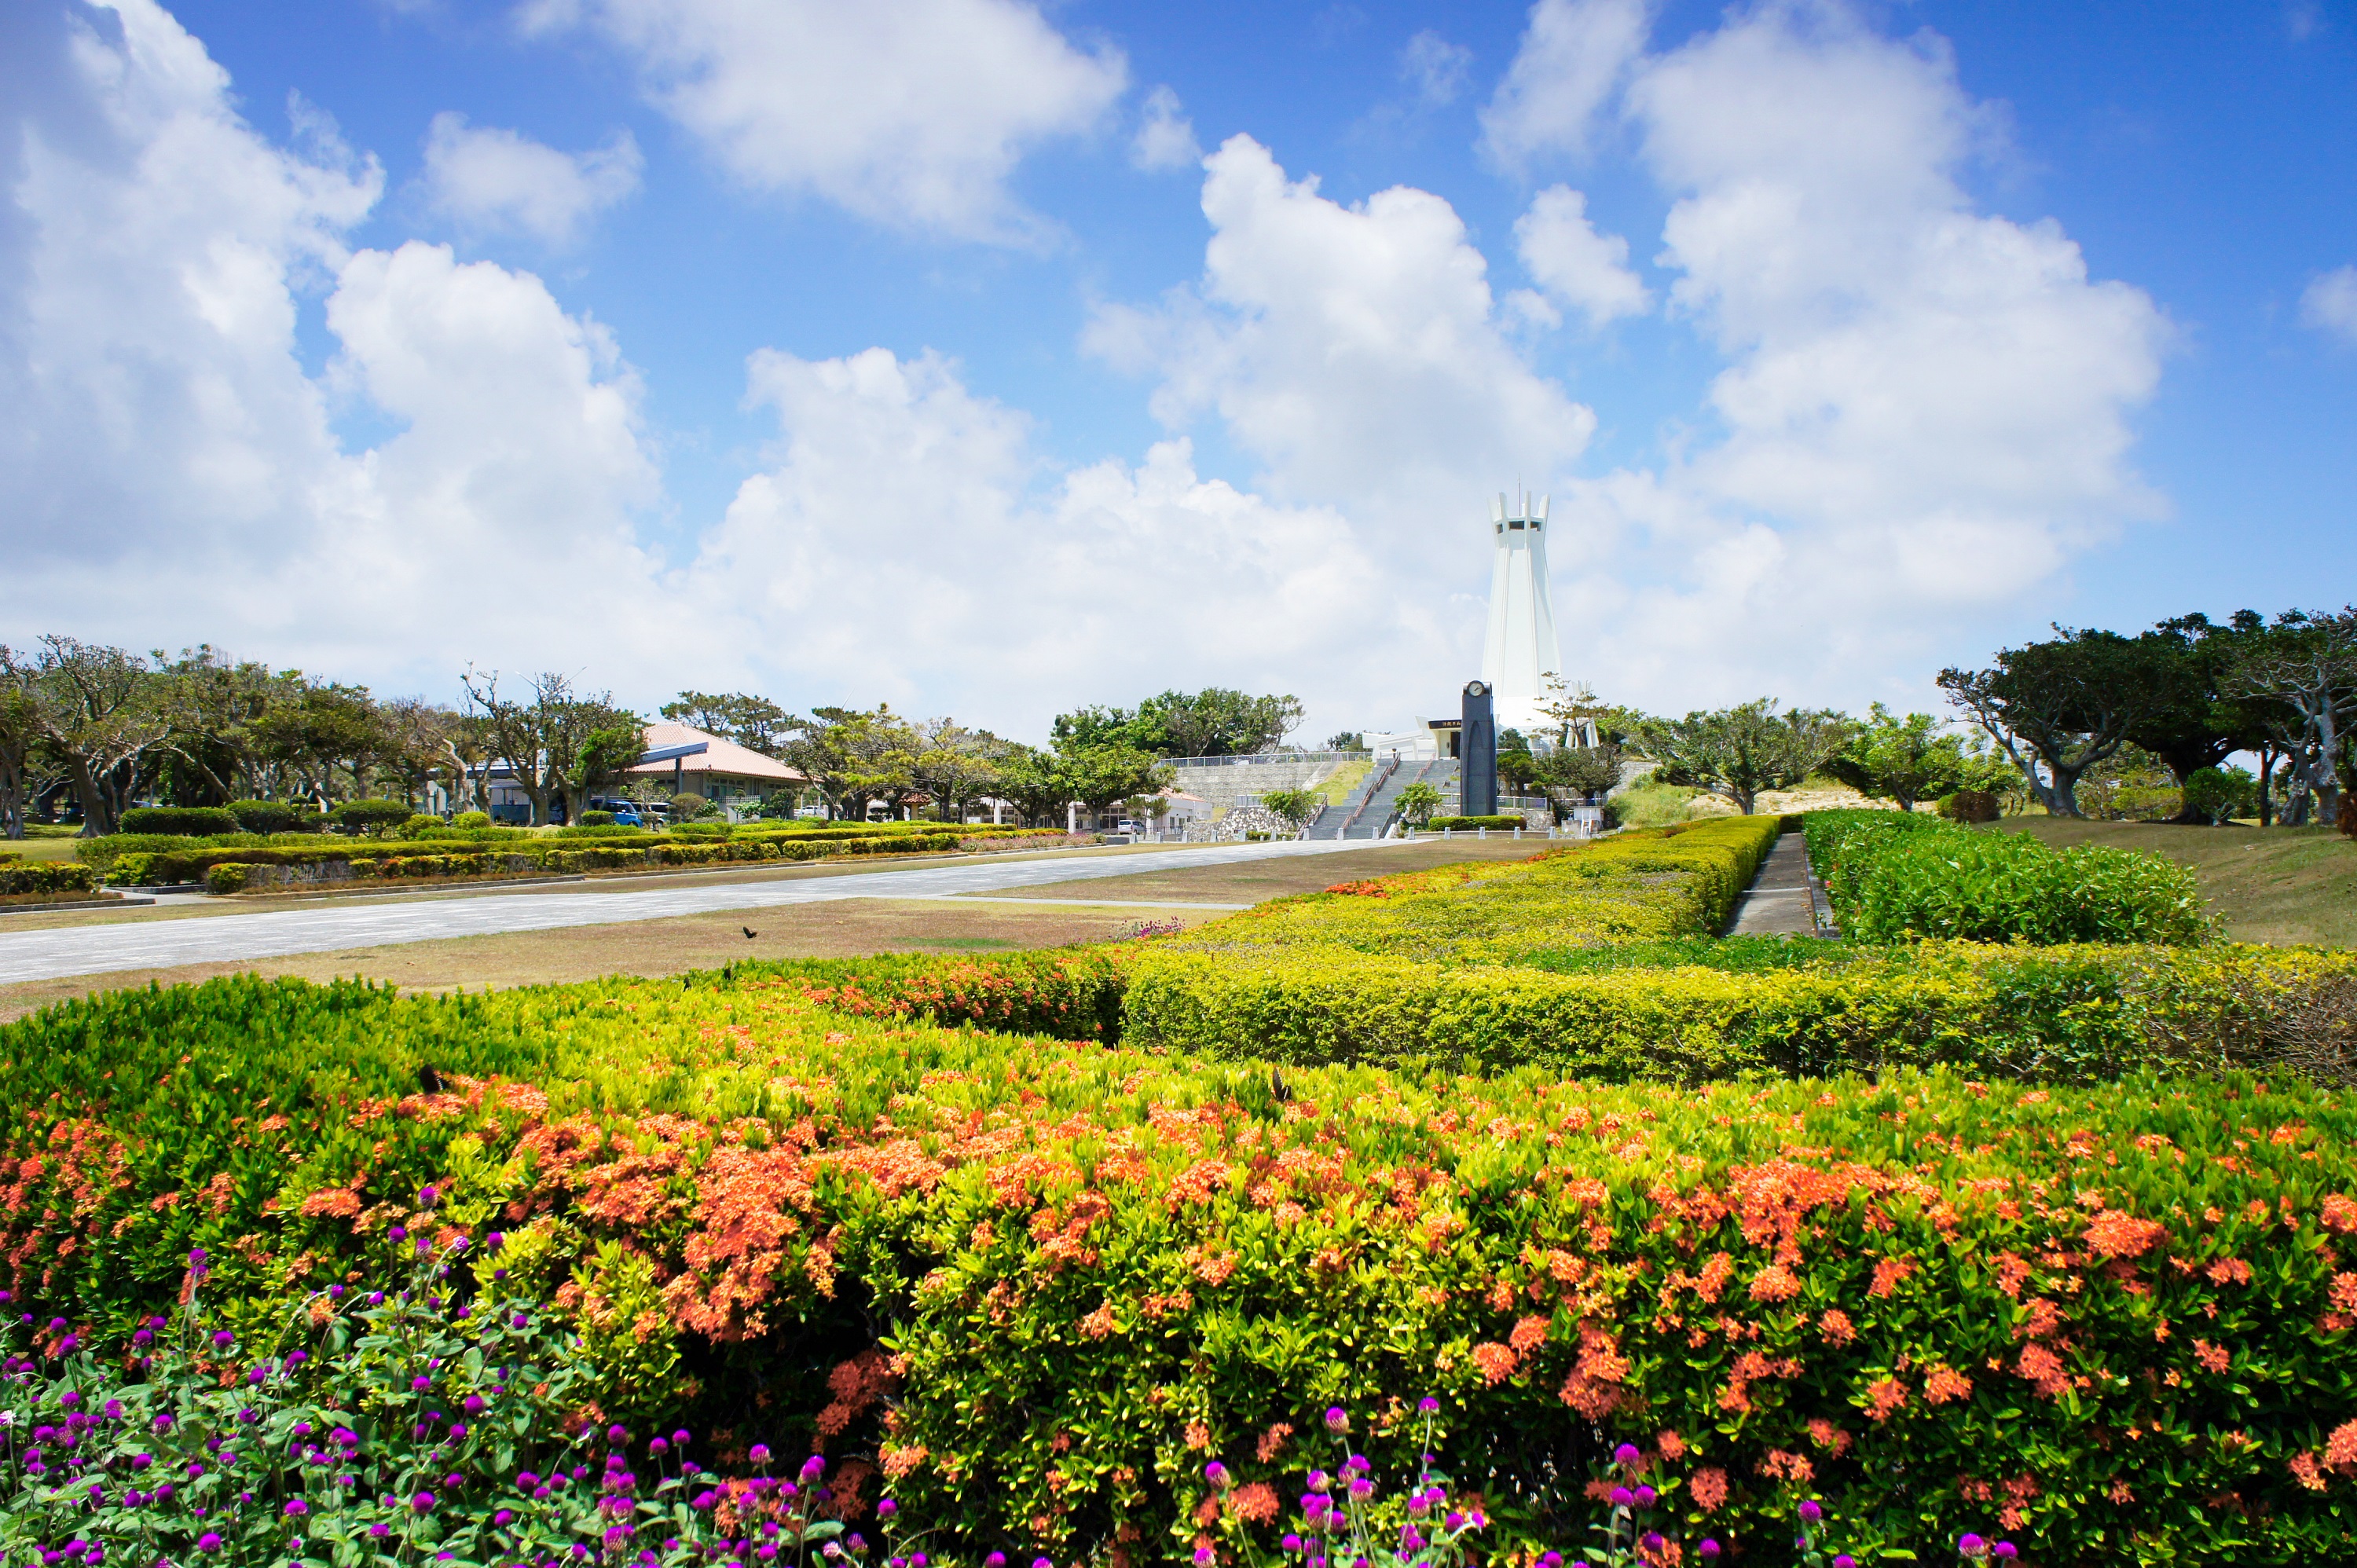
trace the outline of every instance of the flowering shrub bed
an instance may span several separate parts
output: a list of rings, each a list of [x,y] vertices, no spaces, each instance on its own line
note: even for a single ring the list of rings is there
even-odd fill
[[[1580,1083],[1529,1069],[1474,1080],[1352,1068],[1232,1067],[845,1014],[821,976],[763,975],[733,983],[612,983],[443,999],[245,979],[66,1005],[0,1031],[0,1264],[36,1315],[110,1347],[178,1293],[188,1246],[210,1250],[223,1327],[248,1339],[276,1329],[286,1303],[401,1269],[415,1240],[503,1230],[501,1285],[570,1319],[596,1371],[582,1414],[704,1431],[722,1462],[754,1440],[871,1457],[910,1515],[937,1525],[940,1560],[1253,1558],[1276,1548],[1326,1409],[1351,1412],[1354,1444],[1383,1475],[1415,1476],[1427,1397],[1461,1496],[1479,1498],[1495,1552],[1568,1547],[1626,1470],[1609,1458],[1625,1442],[1668,1541],[1713,1537],[1741,1561],[1783,1562],[1799,1498],[1822,1496],[1845,1552],[1918,1551],[2001,1528],[2032,1562],[2319,1562],[2344,1550],[2357,1498],[2357,1115],[2334,1092],[2244,1077],[2069,1090],[1932,1075],[1661,1090]]]
[[[98,1357],[59,1318],[39,1331],[29,1316],[1,1329],[0,1412],[11,1462],[0,1471],[0,1561],[101,1565],[112,1552],[126,1563],[359,1563],[419,1561],[552,1564],[594,1555],[675,1568],[735,1554],[804,1565],[822,1543],[840,1538],[857,1554],[866,1543],[824,1513],[823,1461],[804,1467],[797,1483],[759,1477],[724,1482],[693,1460],[686,1429],[632,1444],[628,1429],[586,1422],[577,1401],[591,1373],[566,1326],[505,1292],[497,1232],[479,1263],[470,1236],[418,1240],[406,1289],[392,1294],[329,1285],[299,1303],[274,1337],[246,1340],[207,1316],[208,1254],[191,1251],[181,1309],[146,1319],[117,1359]]]
[[[1967,830],[1936,816],[1868,810],[1810,812],[1805,820],[1809,851],[1846,934],[1867,941],[1900,941],[1929,937],[1995,941],[2193,944],[2212,939],[2215,924],[2203,914],[2191,870],[2163,856],[2094,845],[2056,850],[2023,833]]]

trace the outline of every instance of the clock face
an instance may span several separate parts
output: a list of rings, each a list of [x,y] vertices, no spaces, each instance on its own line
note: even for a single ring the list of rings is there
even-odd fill
[[[1468,695],[1480,696],[1488,694],[1488,689],[1485,683],[1478,680],[1469,683],[1466,689]]]

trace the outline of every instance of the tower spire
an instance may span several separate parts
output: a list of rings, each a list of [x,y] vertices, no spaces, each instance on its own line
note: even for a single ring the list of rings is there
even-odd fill
[[[1550,496],[1534,497],[1522,488],[1518,477],[1512,505],[1501,492],[1493,503],[1493,571],[1481,676],[1493,693],[1497,725],[1528,731],[1544,725],[1538,703],[1546,694],[1544,676],[1561,671],[1562,659],[1552,611],[1546,545]]]

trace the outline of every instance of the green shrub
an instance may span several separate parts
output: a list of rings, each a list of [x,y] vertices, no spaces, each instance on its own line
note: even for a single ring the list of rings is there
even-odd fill
[[[1996,793],[1978,789],[1960,789],[1940,799],[1937,807],[1938,815],[1952,821],[1965,824],[1993,822],[2001,819],[2001,804]]]
[[[379,833],[406,822],[413,815],[411,808],[404,802],[384,799],[361,799],[340,803],[328,812],[328,819],[338,825],[357,832]]]
[[[1789,1537],[1795,1488],[1822,1497],[1860,1560],[1945,1560],[1957,1535],[2005,1522],[2047,1562],[2242,1563],[2331,1562],[2344,1554],[2357,1408],[2347,1253],[2357,1239],[2357,1117],[2342,1095],[2244,1077],[2030,1090],[1946,1074],[1622,1090],[1532,1069],[1481,1080],[1347,1068],[1219,1064],[848,1015],[778,975],[740,983],[623,982],[442,998],[242,978],[59,1005],[1,1031],[1,1254],[37,1324],[55,1312],[106,1347],[178,1296],[191,1245],[212,1251],[224,1326],[270,1345],[294,1302],[351,1273],[393,1289],[392,1232],[504,1232],[505,1285],[581,1335],[596,1404],[645,1422],[877,1456],[944,1563],[1011,1548],[1063,1561],[1185,1559],[1199,1532],[1241,1559],[1272,1554],[1284,1521],[1222,1506],[1202,1466],[1221,1458],[1238,1500],[1295,1490],[1328,1408],[1382,1471],[1412,1470],[1426,1433],[1406,1412],[1434,1398],[1452,1468],[1487,1485],[1501,1556],[1572,1536],[1614,1444],[1641,1448],[1667,1530],[1770,1544]]]
[[[126,834],[160,834],[203,837],[238,833],[245,831],[237,817],[225,808],[161,807],[134,807],[122,813],[120,830]]]
[[[213,895],[233,895],[245,891],[254,868],[245,864],[223,864],[210,866],[206,870],[203,879],[206,891]]]
[[[325,821],[323,815],[310,802],[285,802],[256,800],[231,801],[227,808],[244,832],[267,835],[293,832],[317,832]]]
[[[1447,830],[1469,831],[1480,829],[1504,830],[1521,829],[1528,825],[1520,814],[1494,814],[1479,816],[1435,816],[1424,825],[1425,829],[1436,832]]]
[[[451,819],[450,826],[464,830],[474,830],[488,829],[493,826],[492,821],[488,812],[479,811],[471,811],[458,813]]]
[[[2222,769],[2213,767],[2198,769],[2188,775],[2182,790],[2185,806],[2213,824],[2223,825],[2238,817],[2255,816],[2257,804],[2257,780],[2247,771],[2239,768]]]
[[[600,827],[612,826],[616,822],[616,815],[613,811],[601,810],[586,810],[580,815],[579,825],[586,827]]]
[[[1967,830],[1921,814],[1853,811],[1808,814],[1809,848],[1845,933],[1860,940],[1893,941],[1929,937],[1995,941],[2194,943],[2211,939],[2215,926],[2202,912],[2191,870],[2162,856],[2093,845],[2057,851],[2025,834]]]
[[[27,863],[11,859],[0,863],[0,897],[46,897],[76,894],[88,895],[97,889],[98,875],[91,866],[42,862]]]

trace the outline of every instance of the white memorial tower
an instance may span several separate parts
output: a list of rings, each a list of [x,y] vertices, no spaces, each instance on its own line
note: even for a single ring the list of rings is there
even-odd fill
[[[1536,704],[1549,693],[1544,676],[1560,673],[1563,666],[1551,604],[1545,537],[1549,498],[1521,494],[1512,510],[1502,492],[1493,504],[1493,573],[1481,674],[1494,694],[1495,721],[1500,730],[1513,727],[1531,736],[1547,728],[1549,722]]]

